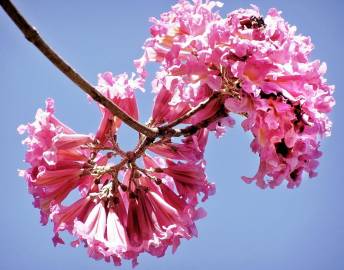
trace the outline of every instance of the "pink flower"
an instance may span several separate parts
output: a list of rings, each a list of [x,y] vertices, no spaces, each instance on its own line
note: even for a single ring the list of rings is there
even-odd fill
[[[88,252],[90,256],[96,259],[101,259],[104,255],[105,251],[103,251],[105,248],[103,244],[105,242],[106,222],[107,218],[106,213],[104,206],[102,202],[95,204],[91,211],[87,216],[85,222],[77,221],[76,219],[74,229],[74,234],[87,243],[88,248]]]
[[[299,101],[292,101],[286,98],[282,95],[268,94],[261,93],[258,100],[242,103],[250,106],[245,108],[248,113],[248,120],[251,124],[246,126],[246,130],[250,130],[254,135],[254,139],[251,145],[253,151],[259,153],[260,159],[260,165],[257,173],[253,178],[242,177],[247,182],[256,181],[258,186],[264,188],[269,186],[273,188],[281,184],[283,180],[287,180],[289,188],[297,187],[301,182],[301,177],[303,172],[307,172],[311,178],[316,175],[314,171],[319,163],[315,160],[321,156],[319,149],[318,136],[322,134],[326,133],[326,128],[316,128],[315,124],[309,122],[306,103],[302,103]],[[228,102],[227,104],[231,109],[233,104]]]
[[[47,218],[50,213],[50,208],[55,204],[59,204],[67,197],[69,193],[83,182],[84,167],[86,161],[90,155],[90,151],[86,151],[79,147],[93,142],[93,136],[77,134],[71,129],[58,120],[54,115],[54,103],[52,99],[48,99],[46,103],[46,111],[39,109],[37,112],[35,121],[25,126],[21,126],[18,130],[22,133],[26,131],[29,136],[22,142],[28,146],[26,157],[26,161],[32,166],[20,174],[26,178],[28,184],[30,193],[33,194],[35,207],[40,208],[42,217],[41,220],[43,225],[47,223]]]
[[[117,214],[114,208],[110,208],[107,218],[107,227],[106,236],[108,243],[108,248],[110,249],[110,253],[122,253],[127,251],[128,247],[128,237],[124,227],[126,221]]]
[[[67,207],[55,205],[50,216],[54,224],[54,232],[56,233],[60,231],[66,230],[72,233],[74,226],[74,222],[77,220],[84,220],[87,216],[90,207],[94,204],[89,197],[84,197],[75,202],[71,205]]]
[[[137,190],[136,197],[132,197],[129,204],[127,232],[130,243],[133,246],[146,251],[158,257],[163,256],[168,246],[172,245],[176,248],[176,244],[180,238],[191,238],[190,230],[189,226],[193,227],[193,220],[187,215],[182,215],[178,210],[168,203],[157,193],[151,191],[145,192],[146,191]]]
[[[51,147],[52,143],[52,139],[56,134],[62,133],[71,134],[75,132],[65,125],[58,120],[54,115],[54,101],[51,99],[47,99],[46,104],[46,110],[38,109],[35,117],[35,121],[26,125],[22,125],[18,128],[18,132],[22,134],[27,131],[28,136],[23,142],[28,148],[25,160],[33,166],[38,166],[42,164],[42,160],[43,158],[42,154]]]
[[[33,195],[38,206],[43,212],[48,214],[50,212],[50,208],[55,204],[61,203],[67,196],[70,192],[78,186],[81,181],[83,170],[79,168],[60,170],[48,171],[44,168],[40,167],[42,171],[38,174],[36,179],[32,180],[31,183],[36,189]]]
[[[163,141],[158,144],[154,144],[148,149],[157,154],[167,158],[179,160],[183,160],[191,162],[196,162],[203,159],[204,152],[208,137],[208,129],[200,129],[195,135],[189,136],[182,140],[182,143],[174,143],[170,141]]]
[[[138,88],[143,90],[142,85],[143,83],[140,78],[135,79],[133,74],[131,78],[125,73],[115,76],[113,76],[111,72],[107,72],[98,75],[98,84],[97,89],[104,95],[110,99],[122,109],[126,112],[132,117],[137,120],[138,118],[138,110],[134,90]],[[115,117],[106,109],[101,106],[100,107],[103,117],[97,132],[96,137],[101,143],[105,143],[112,139],[110,134],[114,134],[121,125],[121,121],[119,118]]]
[[[63,150],[79,147],[80,145],[84,145],[90,143],[94,142],[93,141],[92,137],[88,135],[78,134],[57,134],[53,139],[53,146],[57,148]]]
[[[173,181],[173,184],[180,195],[186,200],[193,201],[197,203],[197,194],[204,193],[203,202],[207,199],[209,195],[213,195],[215,192],[215,185],[208,182],[204,170],[205,165],[202,160],[197,163],[184,163],[180,162],[176,163],[168,159],[165,160],[159,164],[156,160],[154,160],[147,156],[144,157],[145,167],[148,169],[152,168],[157,173],[153,173],[156,177],[161,178],[171,177]]]
[[[167,122],[167,123],[172,121],[186,113],[190,109],[190,105],[185,102],[182,102],[179,96],[178,85],[178,80],[176,79],[167,80],[166,78],[162,78],[161,80],[157,79],[153,82],[153,89],[158,95],[155,97],[151,123],[154,125],[159,125]]]
[[[202,192],[204,195],[203,200],[207,199],[208,195],[214,195],[215,191],[214,185],[207,182],[205,173],[204,172],[204,163],[194,164],[188,164],[179,162],[177,163],[171,162],[173,161],[166,160],[167,164],[167,168],[164,168],[162,171],[173,178],[177,189],[179,194],[187,198],[193,199],[197,194]]]

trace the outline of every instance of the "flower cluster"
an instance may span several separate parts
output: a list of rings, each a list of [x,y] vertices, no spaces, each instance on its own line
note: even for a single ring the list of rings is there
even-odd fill
[[[64,243],[58,233],[65,230],[76,236],[71,245],[77,246],[81,243],[88,247],[88,255],[96,259],[112,260],[116,265],[120,264],[122,258],[132,260],[135,266],[139,253],[146,252],[159,257],[163,256],[168,246],[172,246],[174,251],[178,247],[181,238],[189,239],[197,234],[194,221],[205,216],[205,211],[198,207],[198,195],[203,193],[203,200],[215,192],[214,185],[208,182],[204,170],[203,155],[208,134],[207,129],[201,129],[193,135],[187,137],[179,144],[165,141],[150,143],[148,149],[160,156],[154,157],[140,150],[145,140],[141,138],[136,149],[131,152],[124,152],[115,140],[122,121],[111,114],[106,108],[99,106],[102,116],[98,130],[95,135],[78,134],[58,120],[54,115],[54,101],[48,98],[45,110],[39,109],[34,122],[18,128],[20,133],[27,132],[29,137],[22,142],[28,146],[26,158],[31,167],[19,173],[26,178],[30,192],[35,200],[33,205],[41,210],[41,221],[44,226],[50,218],[54,224],[54,244]],[[117,104],[133,118],[138,119],[138,111],[134,93],[135,88],[140,88],[139,81],[124,74],[115,77],[110,72],[99,75],[98,90]],[[79,188],[81,198],[67,207],[63,202],[73,190]],[[115,155],[123,158],[119,164],[112,164],[111,160]],[[137,160],[142,157],[143,168],[139,167]]]
[[[46,224],[50,218],[54,225],[54,244],[64,243],[59,233],[65,230],[76,237],[71,246],[86,245],[90,257],[120,264],[122,259],[132,260],[133,265],[137,265],[137,258],[140,253],[147,252],[158,257],[163,256],[170,245],[174,252],[182,239],[189,239],[197,235],[195,221],[205,216],[205,212],[198,204],[215,193],[215,186],[206,179],[204,153],[210,131],[218,137],[222,136],[227,128],[235,125],[231,114],[240,114],[243,118],[242,127],[253,134],[252,151],[259,154],[260,162],[257,174],[252,178],[242,177],[247,184],[255,181],[258,186],[274,188],[286,180],[289,188],[299,186],[304,172],[313,178],[321,153],[319,149],[319,138],[330,135],[331,123],[327,115],[335,103],[332,95],[334,88],[326,84],[324,77],[326,66],[318,61],[309,61],[308,57],[313,47],[309,38],[296,34],[296,29],[283,20],[281,13],[271,8],[263,19],[257,7],[236,10],[223,18],[212,9],[223,6],[220,2],[196,0],[192,3],[182,0],[168,12],[162,14],[160,19],[152,18],[151,37],[145,41],[143,57],[134,61],[138,76],[123,74],[116,76],[108,72],[99,75],[97,90],[137,122],[139,117],[135,94],[136,89],[143,89],[147,76],[146,65],[151,61],[160,65],[152,84],[155,95],[152,115],[146,126],[158,131],[154,137],[140,134],[137,146],[131,151],[124,151],[118,143],[117,136],[123,120],[101,105],[98,105],[102,116],[95,135],[79,134],[54,117],[54,103],[52,99],[47,99],[45,110],[39,109],[34,122],[18,127],[20,133],[27,132],[28,136],[23,142],[28,148],[25,160],[31,166],[19,173],[26,179],[30,192],[34,198],[34,206],[41,210],[41,224]],[[66,200],[74,189],[79,189],[79,199],[67,206]]]
[[[251,9],[239,9],[228,14],[226,19],[211,11],[213,7],[223,5],[219,2],[207,1],[196,1],[192,4],[187,1],[180,1],[171,11],[162,14],[160,19],[152,18],[151,36],[145,43],[143,56],[134,62],[143,79],[147,74],[145,67],[148,62],[160,63],[160,69],[153,84],[153,90],[157,93],[155,106],[160,113],[157,117],[153,114],[154,124],[169,123],[201,102],[217,94],[218,98],[212,100],[206,108],[189,118],[183,123],[196,123],[219,112],[223,105],[228,112],[244,115],[245,119],[242,123],[244,130],[252,132],[254,139],[251,145],[253,152],[258,153],[260,158],[260,165],[257,174],[253,178],[243,177],[244,181],[249,183],[255,181],[260,188],[268,187],[274,188],[286,180],[290,188],[300,185],[303,172],[307,172],[311,178],[316,175],[317,160],[321,154],[319,150],[319,138],[330,135],[331,123],[327,116],[335,102],[332,96],[334,87],[327,85],[323,76],[326,71],[326,65],[317,60],[309,62],[309,55],[313,48],[310,38],[296,34],[296,27],[289,25],[281,16],[281,12],[271,8],[263,19],[257,7],[252,5]],[[226,115],[215,120],[207,129],[216,131],[217,136],[222,136],[226,126],[231,127],[234,123],[230,116]]]

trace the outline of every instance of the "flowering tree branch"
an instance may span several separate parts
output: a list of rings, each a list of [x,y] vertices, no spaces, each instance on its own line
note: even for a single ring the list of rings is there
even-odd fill
[[[157,130],[148,127],[140,123],[134,119],[108,98],[102,94],[85,79],[72,67],[48,45],[35,28],[28,23],[28,22],[11,2],[10,0],[0,0],[0,4],[8,15],[21,31],[24,35],[26,39],[30,42],[38,49],[64,74],[94,100],[102,105],[128,125],[137,131],[149,137],[156,136]]]
[[[288,188],[299,187],[304,172],[314,178],[319,156],[319,137],[330,135],[331,123],[327,115],[335,103],[332,95],[334,87],[326,84],[325,73],[326,67],[318,61],[309,61],[308,56],[313,47],[309,39],[295,34],[295,28],[285,22],[276,9],[270,9],[265,20],[256,7],[234,11],[224,18],[211,10],[222,5],[219,1],[193,1],[181,0],[159,19],[152,18],[151,37],[145,41],[143,57],[134,61],[137,74],[130,77],[125,73],[114,76],[110,71],[99,75],[97,88],[93,87],[69,66],[51,49],[8,0],[0,0],[1,5],[24,34],[49,60],[97,102],[102,114],[99,127],[95,135],[78,134],[55,117],[53,99],[47,99],[45,110],[39,108],[34,122],[18,127],[19,132],[29,134],[24,142],[27,146],[26,160],[31,166],[20,173],[26,179],[35,201],[34,205],[41,210],[42,224],[46,225],[49,217],[54,224],[54,244],[64,243],[58,234],[66,230],[76,237],[73,246],[84,243],[92,257],[120,264],[122,259],[131,259],[136,266],[138,254],[145,252],[161,257],[169,246],[177,248],[182,238],[189,239],[197,235],[195,221],[204,216],[204,211],[198,207],[200,194],[203,202],[215,192],[214,183],[209,183],[206,175],[204,153],[210,131],[219,137],[234,124],[233,113],[244,116],[242,127],[253,134],[252,152],[259,154],[259,169],[254,177],[241,177],[247,183],[255,182],[261,188],[274,188],[286,180]],[[158,63],[160,67],[152,84],[155,96],[151,119],[146,126],[139,124],[135,90],[142,87],[147,77],[146,65],[150,62]],[[132,151],[124,151],[117,142],[117,135],[123,121],[139,133],[138,143]],[[80,199],[66,207],[66,196],[75,189],[80,190]],[[119,157],[120,161],[114,163],[113,156]]]

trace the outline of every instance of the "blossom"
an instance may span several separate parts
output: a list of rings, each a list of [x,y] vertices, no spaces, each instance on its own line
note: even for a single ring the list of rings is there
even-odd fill
[[[135,97],[134,90],[139,88],[143,90],[142,85],[142,81],[138,78],[134,79],[134,73],[130,79],[126,73],[114,76],[111,72],[107,72],[98,75],[98,83],[97,87],[98,91],[111,100],[132,117],[136,120],[138,119],[138,110]],[[100,105],[99,106],[102,113],[102,119],[100,123],[96,137],[101,144],[111,143],[112,135],[116,134],[117,131],[120,126],[122,121],[118,118],[113,116],[107,109]]]
[[[203,159],[205,148],[208,138],[208,129],[201,129],[193,135],[187,137],[183,139],[181,143],[174,143],[170,140],[166,141],[162,141],[149,147],[149,150],[157,154],[170,159],[183,160],[190,162],[197,162]]]
[[[151,37],[147,39],[144,45],[144,53],[141,59],[135,62],[139,74],[150,61],[161,64],[152,88],[156,95],[153,111],[153,121],[155,125],[170,123],[214,94],[219,92],[219,98],[214,100],[205,108],[183,122],[195,124],[207,119],[218,112],[225,105],[227,116],[217,118],[207,126],[208,130],[214,131],[217,136],[222,136],[225,131],[224,126],[232,127],[234,122],[228,113],[236,113],[245,117],[242,123],[244,130],[252,133],[254,138],[250,148],[261,157],[257,174],[253,177],[242,177],[248,184],[254,181],[262,188],[269,187],[273,188],[280,185],[285,179],[289,188],[299,186],[304,171],[313,178],[321,154],[319,149],[320,137],[329,136],[332,124],[327,115],[335,104],[333,96],[334,87],[327,84],[325,77],[326,65],[318,60],[310,61],[309,56],[314,46],[309,38],[296,33],[296,27],[290,25],[281,16],[281,12],[272,7],[264,18],[257,7],[253,5],[248,9],[239,9],[229,13],[224,19],[211,10],[219,3],[197,1],[192,4],[182,0],[159,18],[152,18]],[[177,154],[170,154],[169,144],[154,146],[151,150],[170,158],[177,158]]]
[[[49,217],[54,225],[54,234],[53,241],[54,245],[65,244],[59,233],[67,231],[76,238],[71,244],[76,247],[83,242],[87,248],[89,256],[97,260],[102,259],[120,265],[122,259],[130,259],[134,266],[140,253],[147,252],[158,257],[163,256],[170,245],[175,252],[182,238],[189,239],[197,235],[195,221],[205,216],[205,211],[198,207],[198,194],[203,193],[205,198],[213,193],[213,184],[208,183],[205,176],[203,156],[208,136],[208,129],[202,129],[178,143],[166,142],[157,147],[152,146],[150,150],[162,154],[160,160],[146,156],[144,160],[145,167],[141,171],[135,168],[121,168],[114,174],[112,165],[109,161],[117,149],[115,145],[116,141],[110,139],[118,131],[112,130],[107,139],[102,141],[96,136],[76,133],[55,118],[52,100],[47,100],[47,110],[39,110],[35,121],[20,129],[29,132],[29,137],[24,141],[28,146],[28,154],[35,149],[35,154],[29,160],[31,167],[21,173],[27,180],[31,193],[35,199],[34,205],[41,210],[42,224],[46,224]],[[65,205],[65,200],[74,189],[79,189],[81,197],[69,205]],[[169,159],[164,160],[163,156],[186,161],[190,165],[180,162],[176,163]],[[185,176],[182,172],[189,166]]]
[[[81,184],[85,179],[84,173],[86,169],[86,161],[90,155],[90,151],[86,151],[79,147],[93,141],[92,135],[84,135],[75,133],[72,129],[65,125],[54,116],[54,102],[51,98],[46,101],[46,110],[38,109],[35,121],[19,128],[20,133],[27,132],[29,136],[22,142],[28,146],[26,155],[26,161],[31,165],[28,169],[20,171],[20,175],[24,176],[28,183],[29,191],[34,196],[34,206],[41,209],[41,220],[42,224],[46,224],[49,215],[54,204],[59,204],[67,197],[70,192]]]

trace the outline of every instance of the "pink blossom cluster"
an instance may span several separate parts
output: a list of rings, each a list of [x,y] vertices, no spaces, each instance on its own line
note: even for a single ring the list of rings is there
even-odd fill
[[[181,1],[168,12],[161,15],[160,19],[152,18],[151,36],[145,43],[143,56],[135,62],[139,74],[144,78],[147,74],[145,67],[148,62],[156,62],[161,64],[152,88],[156,93],[155,107],[160,113],[162,101],[168,102],[168,106],[164,106],[163,115],[159,114],[159,123],[168,123],[215,93],[221,92],[222,97],[207,105],[209,107],[188,119],[185,123],[194,123],[217,112],[223,104],[229,113],[242,114],[246,119],[241,123],[245,131],[250,131],[254,138],[251,145],[252,151],[259,154],[260,162],[257,174],[253,178],[243,177],[244,182],[254,182],[261,188],[269,187],[274,188],[286,180],[290,188],[300,185],[303,172],[307,172],[310,177],[314,177],[320,155],[319,146],[319,138],[330,135],[331,123],[327,115],[335,104],[333,96],[334,87],[326,84],[326,80],[323,76],[326,71],[326,64],[317,60],[309,62],[309,55],[313,48],[310,38],[296,34],[296,26],[291,26],[281,17],[281,13],[272,7],[263,19],[257,7],[252,5],[251,9],[241,9],[231,12],[224,19],[217,13],[212,13],[212,7],[222,7],[221,2],[207,1],[195,1],[191,3],[187,1]],[[226,126],[230,127],[234,124],[229,115],[215,121],[207,129],[214,130],[218,136],[222,136]]]
[[[137,258],[140,253],[147,252],[158,257],[163,256],[170,245],[175,252],[182,238],[189,239],[197,235],[195,221],[207,215],[199,203],[215,193],[215,185],[208,181],[205,171],[204,153],[210,131],[220,138],[228,127],[235,125],[231,114],[240,114],[243,118],[242,127],[253,134],[252,152],[258,153],[260,162],[257,174],[251,178],[242,177],[247,184],[255,181],[260,188],[279,186],[285,179],[289,188],[299,186],[304,171],[314,178],[320,155],[319,138],[330,135],[331,123],[327,115],[335,103],[332,95],[334,88],[326,84],[324,77],[326,66],[318,61],[309,61],[309,55],[313,47],[310,38],[295,34],[297,30],[282,19],[281,13],[271,8],[264,19],[256,7],[234,11],[223,18],[212,9],[223,6],[220,2],[196,0],[192,3],[182,0],[159,18],[152,18],[151,37],[146,40],[142,57],[134,62],[138,75],[121,74],[116,76],[108,72],[99,75],[97,90],[116,104],[135,120],[140,119],[134,91],[143,88],[147,76],[146,65],[150,62],[156,62],[160,67],[152,83],[155,98],[152,113],[147,126],[158,130],[157,136],[151,138],[140,134],[137,145],[133,151],[124,151],[118,143],[117,138],[122,120],[100,104],[101,120],[95,135],[78,134],[55,117],[53,99],[47,99],[45,110],[39,109],[34,122],[17,128],[21,134],[25,132],[29,135],[23,142],[28,147],[25,159],[30,167],[19,172],[26,180],[36,208],[41,211],[41,223],[45,225],[50,218],[54,225],[54,244],[64,243],[59,233],[66,230],[76,238],[71,244],[75,247],[82,244],[87,248],[90,258],[100,259],[120,265],[122,259],[132,260],[133,265],[137,265]],[[65,205],[73,190],[80,191],[77,199],[73,204]]]
[[[136,266],[137,256],[144,251],[159,257],[163,256],[168,246],[172,246],[174,252],[179,244],[181,238],[189,239],[198,234],[194,221],[205,216],[205,211],[198,207],[198,194],[203,194],[203,201],[214,192],[214,184],[208,183],[204,170],[203,155],[208,133],[205,128],[186,138],[179,144],[167,143],[163,145],[158,144],[150,146],[150,150],[161,155],[160,157],[150,157],[147,152],[143,154],[143,169],[136,164],[132,153],[121,150],[115,138],[122,122],[104,108],[99,105],[102,115],[101,122],[95,136],[91,135],[78,134],[58,120],[54,115],[54,101],[48,98],[45,110],[39,109],[34,122],[18,127],[19,133],[28,132],[28,137],[23,142],[28,148],[25,160],[31,167],[19,173],[27,180],[29,191],[34,196],[34,206],[41,210],[41,222],[44,226],[50,218],[54,224],[54,244],[64,243],[58,233],[66,230],[76,237],[71,246],[77,246],[82,242],[88,249],[89,256],[98,259],[111,260],[118,266],[122,258],[131,259]],[[133,87],[138,87],[137,80],[131,79],[125,74],[114,76],[110,73],[99,74],[98,89],[134,118],[139,116]],[[62,203],[74,189],[80,190],[80,199],[67,206]],[[123,163],[112,165],[111,158],[115,156],[123,156]]]

